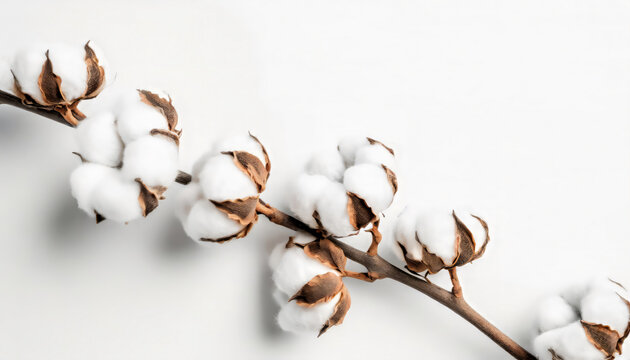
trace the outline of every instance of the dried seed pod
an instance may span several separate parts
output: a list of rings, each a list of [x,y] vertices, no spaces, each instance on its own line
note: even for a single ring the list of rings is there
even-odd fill
[[[540,334],[534,341],[534,349],[539,359],[613,359],[622,352],[622,345],[630,330],[630,303],[627,299],[626,291],[620,285],[605,278],[597,278],[557,296],[550,297],[541,304],[538,314],[538,326]]]
[[[287,331],[316,333],[320,336],[332,326],[341,324],[350,306],[350,296],[342,280],[340,272],[335,270],[334,258],[328,250],[332,248],[325,242],[321,244],[316,240],[305,245],[296,245],[291,241],[287,244],[288,248],[281,246],[275,252],[281,252],[273,262],[274,269],[273,279],[279,291],[277,296],[280,300],[281,309],[278,318],[279,326]],[[319,256],[323,256],[329,260],[327,266],[319,261]]]
[[[443,269],[449,269],[462,266],[475,260],[482,256],[489,241],[488,226],[483,219],[465,212],[459,212],[461,219],[454,210],[449,214],[443,211],[420,211],[413,207],[407,207],[399,217],[395,234],[395,248],[410,270],[415,272],[428,271],[433,274]]]
[[[77,128],[77,138],[79,145],[79,155],[84,163],[71,177],[72,191],[81,208],[89,214],[96,217],[98,222],[107,219],[123,222],[127,222],[141,216],[146,216],[157,207],[166,190],[175,180],[178,170],[178,150],[180,130],[175,129],[177,116],[170,99],[145,90],[131,92],[120,91],[116,100],[111,102],[100,112],[83,120]],[[143,132],[136,129],[127,133],[135,136],[127,136],[125,143],[121,138],[119,119],[130,119],[129,110],[139,124],[144,124]],[[124,197],[119,206],[108,197],[113,189],[120,189],[120,196]],[[146,129],[146,124],[160,124],[160,128]],[[163,119],[160,123],[153,121],[155,114]],[[147,99],[158,105],[147,105]],[[108,171],[91,169],[101,169],[107,167]],[[143,111],[136,110],[143,107]]]
[[[194,166],[192,184],[198,187],[198,193],[187,195],[179,207],[183,212],[179,216],[188,235],[196,241],[207,242],[224,242],[234,238],[240,238],[246,236],[258,219],[256,208],[260,194],[264,189],[269,175],[270,167],[269,159],[265,149],[255,136],[250,135],[246,137],[238,137],[221,141],[214,146],[213,150],[203,155]]]
[[[289,192],[289,208],[299,219],[313,227],[335,236],[342,237],[351,235],[371,224],[377,224],[379,214],[390,206],[398,187],[396,176],[393,170],[394,162],[393,150],[373,139],[364,137],[353,137],[341,140],[337,152],[322,152],[317,154],[308,162],[305,172],[296,178]]]
[[[59,112],[69,124],[76,125],[85,117],[76,107],[81,100],[95,98],[105,86],[107,73],[105,61],[99,49],[89,42],[80,47],[56,44],[47,47],[37,46],[17,53],[11,67],[14,82],[12,92],[27,104],[49,108]]]

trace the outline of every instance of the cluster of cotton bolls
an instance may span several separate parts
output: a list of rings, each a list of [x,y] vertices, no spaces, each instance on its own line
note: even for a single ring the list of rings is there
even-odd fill
[[[283,330],[298,333],[316,334],[321,335],[332,326],[341,324],[350,306],[350,295],[342,280],[342,271],[331,264],[327,265],[314,258],[313,251],[309,252],[304,249],[305,244],[312,244],[319,252],[327,251],[324,246],[320,246],[315,238],[304,234],[297,234],[285,245],[281,244],[276,247],[270,259],[270,265],[273,270],[273,280],[277,288],[273,296],[281,307],[277,318],[278,324]]]
[[[170,98],[164,95],[144,90],[122,90],[112,95],[115,99],[109,106],[82,120],[77,127],[76,132],[78,147],[77,155],[81,157],[82,163],[72,174],[70,179],[72,192],[80,208],[100,222],[106,218],[119,222],[127,222],[146,215],[156,208],[164,192],[176,179],[178,172],[178,150],[181,131],[175,129],[179,118]]]
[[[199,159],[194,166],[192,174],[192,182],[188,185],[179,199],[178,216],[188,236],[197,241],[206,242],[221,242],[246,236],[257,220],[256,208],[260,195],[264,190],[270,171],[270,163],[266,150],[256,137],[250,135],[227,138],[216,143],[213,148]]]
[[[92,43],[88,43],[82,46],[74,46],[61,43],[46,45],[35,45],[17,52],[12,60],[0,62],[0,90],[11,93],[21,99],[23,103],[31,105],[44,107],[58,111],[69,124],[75,125],[85,117],[76,107],[81,100],[95,98],[102,90],[110,73],[100,49]]]
[[[393,150],[373,139],[362,137],[352,137],[341,140],[337,149],[325,150],[314,155],[307,164],[305,171],[296,177],[289,194],[289,207],[296,217],[314,228],[321,228],[334,236],[348,236],[378,220],[378,215],[389,207],[397,190],[397,183],[395,173],[395,160]]]
[[[534,350],[540,360],[567,360],[576,359],[589,360],[612,359],[618,357],[622,350],[622,345],[630,330],[630,305],[627,293],[622,286],[606,278],[598,278],[569,289],[560,295],[549,297],[542,302],[538,312],[538,329],[541,333],[534,341]]]
[[[489,240],[488,228],[486,222],[480,218],[465,211],[422,209],[412,206],[407,206],[397,219],[394,232],[394,248],[402,260],[406,262],[408,269],[415,272],[428,271],[433,274],[441,270],[461,266],[478,258],[482,255]]]

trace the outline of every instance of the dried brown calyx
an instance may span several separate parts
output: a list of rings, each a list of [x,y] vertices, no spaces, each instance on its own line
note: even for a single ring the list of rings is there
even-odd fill
[[[84,59],[87,75],[84,93],[77,97],[70,98],[63,92],[61,84],[64,80],[55,73],[54,65],[50,59],[50,52],[46,51],[46,59],[43,64],[38,80],[39,97],[24,92],[20,83],[14,73],[14,93],[21,99],[24,104],[43,108],[56,111],[71,125],[76,126],[80,120],[84,120],[85,116],[77,107],[81,100],[94,98],[101,92],[105,84],[105,69],[99,64],[99,60],[94,51],[90,46],[89,42],[84,45],[85,57]],[[39,101],[35,98],[42,98]]]
[[[622,354],[622,345],[630,333],[630,318],[623,334],[607,325],[594,323],[581,320],[580,322],[585,332],[587,338],[590,343],[607,357],[607,359],[613,359],[616,354]],[[619,294],[620,299],[625,303],[630,313],[630,302]]]

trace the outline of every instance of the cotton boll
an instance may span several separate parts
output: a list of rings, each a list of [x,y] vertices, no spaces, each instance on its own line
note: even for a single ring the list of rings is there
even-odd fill
[[[139,203],[140,185],[136,182],[122,178],[118,173],[113,176],[107,176],[102,179],[96,187],[92,196],[94,209],[107,219],[119,222],[127,222],[142,216],[142,211]]]
[[[316,209],[320,217],[321,222],[323,226],[327,231],[336,236],[347,236],[356,231],[350,222],[348,211],[348,198],[346,190],[342,184],[329,182],[316,202]]]
[[[177,199],[175,213],[179,220],[183,223],[185,222],[189,215],[190,211],[196,202],[203,199],[201,188],[199,184],[195,182],[191,182],[181,190],[179,194]]]
[[[314,236],[307,233],[301,232],[297,232],[291,237],[293,242],[294,243],[302,245],[305,245],[318,239]]]
[[[307,256],[301,248],[295,246],[285,250],[273,273],[272,277],[277,288],[289,296],[292,296],[314,277],[318,275],[330,272],[336,273],[337,272],[324,265],[320,262]]]
[[[367,164],[384,165],[396,173],[396,163],[394,155],[389,152],[385,147],[380,144],[374,144],[372,145],[366,145],[361,147],[357,150],[354,163],[357,164]]]
[[[212,149],[214,154],[219,154],[223,152],[238,151],[242,151],[247,152],[255,156],[264,164],[266,164],[265,157],[261,145],[250,136],[246,136],[237,136],[229,137],[222,139],[215,143]]]
[[[394,231],[394,237],[395,241],[403,245],[405,248],[408,257],[414,260],[421,261],[422,259],[422,248],[420,244],[416,239],[416,223],[417,213],[416,209],[408,205],[398,217]],[[397,251],[401,260],[405,261],[402,251]],[[399,244],[394,244],[394,249],[400,250]]]
[[[251,178],[235,165],[233,157],[229,155],[221,154],[212,157],[205,163],[199,174],[199,180],[205,197],[212,200],[221,202],[222,201],[231,200],[253,196],[258,194],[257,188]]]
[[[284,294],[284,293],[277,289],[275,289],[272,294],[272,296],[275,302],[280,306],[282,306],[288,303],[289,297]]]
[[[366,164],[359,164],[348,168],[345,172],[343,182],[346,190],[355,194],[364,199],[370,208],[376,213],[381,212],[388,208],[393,200],[394,193],[393,188],[388,179],[386,172],[380,165]]]
[[[535,338],[533,345],[535,354],[538,360],[554,360],[552,354],[548,349],[555,349],[558,345],[561,336],[562,328],[545,332]]]
[[[308,174],[325,176],[333,181],[341,181],[345,168],[344,161],[339,152],[331,149],[330,150],[321,152],[314,155],[309,161],[306,167],[306,170]]]
[[[291,185],[289,188],[289,207],[292,213],[299,219],[314,228],[318,225],[313,217],[313,213],[316,209],[316,203],[322,196],[327,186],[331,185],[331,180],[322,175],[318,175],[300,174]]]
[[[598,291],[589,292],[581,301],[581,314],[582,320],[594,323],[607,325],[622,334],[626,331],[630,317],[630,312],[627,305],[624,302],[615,292],[598,290]]]
[[[359,148],[370,144],[366,137],[352,136],[343,138],[338,145],[338,150],[343,159],[346,166],[347,167],[354,165],[356,153]]]
[[[85,60],[85,51],[83,46],[73,46],[62,43],[57,43],[49,47],[49,57],[53,67],[53,71],[61,80],[60,88],[67,101],[72,101],[83,96],[87,89],[87,68]]]
[[[143,103],[138,102],[126,107],[120,111],[117,120],[118,129],[120,136],[125,143],[128,144],[139,138],[150,134],[151,130],[156,129],[168,129],[168,124],[166,119],[163,114],[153,107]]]
[[[241,231],[244,228],[238,222],[228,218],[226,214],[217,209],[210,201],[203,199],[198,201],[194,204],[184,225],[184,229],[188,236],[197,241],[203,238],[216,240],[229,237]]]
[[[73,196],[77,201],[78,207],[84,211],[89,215],[93,217],[95,216],[92,198],[94,191],[104,177],[112,177],[117,176],[117,170],[106,166],[94,163],[83,163],[73,171],[70,177],[71,192]]]
[[[428,251],[438,256],[448,265],[452,264],[455,260],[456,252],[456,244],[455,223],[451,213],[445,212],[434,211],[419,214],[416,225],[416,229],[418,237],[421,243],[427,247]]]
[[[39,77],[42,71],[43,66],[46,60],[46,48],[39,46],[33,46],[31,47],[17,52],[11,67],[12,71],[19,83],[22,91],[23,92],[30,95],[34,100],[41,104],[45,103],[44,102],[39,86]]]
[[[574,308],[569,305],[564,299],[559,296],[552,296],[545,299],[540,305],[538,312],[539,331],[544,332],[557,328],[562,327],[574,321],[578,320],[578,317]]]
[[[80,122],[76,129],[76,135],[79,148],[79,152],[84,159],[105,165],[114,167],[119,165],[121,161],[123,148],[123,144],[117,132],[114,115],[108,112],[103,112],[87,118]]]
[[[278,325],[285,331],[300,333],[316,333],[320,331],[323,326],[331,317],[341,294],[337,294],[331,301],[319,304],[308,308],[298,305],[295,301],[289,302],[283,305],[278,315]]]
[[[125,178],[132,180],[139,178],[148,186],[165,186],[167,187],[173,183],[177,175],[178,169],[178,147],[172,139],[161,135],[147,135],[136,140],[126,146],[124,153],[124,157],[122,173]]]

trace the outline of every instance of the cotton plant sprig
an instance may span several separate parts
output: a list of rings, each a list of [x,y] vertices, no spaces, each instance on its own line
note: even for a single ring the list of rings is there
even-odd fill
[[[323,149],[313,156],[289,187],[288,202],[292,215],[279,210],[261,199],[271,172],[271,162],[263,144],[251,134],[219,141],[197,161],[191,175],[178,170],[178,147],[181,135],[177,113],[169,96],[156,91],[111,88],[107,83],[111,73],[101,52],[93,43],[80,46],[57,45],[31,48],[0,64],[0,104],[7,104],[76,128],[80,165],[71,175],[72,193],[81,209],[99,222],[105,219],[126,222],[148,215],[164,197],[166,189],[174,182],[187,186],[178,200],[177,214],[185,231],[193,240],[205,243],[225,243],[246,236],[262,215],[275,224],[295,231],[288,241],[280,240],[270,259],[276,291],[274,296],[280,306],[278,323],[284,330],[312,332],[319,335],[342,323],[350,310],[351,299],[345,279],[352,278],[370,282],[388,277],[430,297],[467,320],[516,359],[591,360],[619,358],[630,329],[630,308],[625,291],[618,283],[598,280],[543,301],[538,318],[538,335],[532,343],[536,357],[498,329],[467,304],[456,270],[483,256],[490,237],[489,225],[475,213],[450,209],[437,211],[413,207],[406,208],[395,221],[393,238],[389,239],[406,271],[378,256],[378,247],[383,237],[379,229],[383,212],[390,206],[398,189],[394,150],[373,138],[358,136],[342,140],[336,149]],[[443,270],[449,272],[453,287],[447,290],[431,282],[429,276]],[[351,245],[362,230],[370,233],[373,241],[365,252]],[[78,109],[81,101],[99,102],[104,97],[109,99],[86,114]],[[350,271],[347,267],[349,260],[364,266],[365,272]]]

